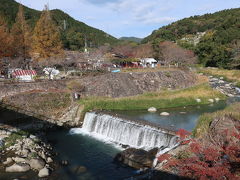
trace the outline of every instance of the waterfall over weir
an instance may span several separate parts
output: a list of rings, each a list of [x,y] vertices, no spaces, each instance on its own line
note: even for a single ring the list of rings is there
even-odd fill
[[[96,113],[92,112],[90,113],[86,113],[84,121],[83,126],[80,130],[81,133],[86,133],[93,136],[97,138],[103,139],[104,141],[108,141],[123,145],[127,145],[131,147],[140,148],[147,150],[151,149],[155,147],[163,147],[170,148],[175,146],[177,142],[177,138],[174,134],[160,129],[156,127],[152,127],[149,125],[145,125],[141,124],[136,121],[132,121],[123,119],[106,114]],[[74,129],[70,133],[78,133],[78,130]]]

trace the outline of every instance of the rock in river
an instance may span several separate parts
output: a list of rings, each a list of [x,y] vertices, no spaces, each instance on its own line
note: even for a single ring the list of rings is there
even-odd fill
[[[39,170],[44,168],[45,164],[45,162],[41,159],[31,159],[29,162],[30,165],[32,169],[34,169]]]
[[[156,148],[152,150],[148,151],[147,151],[140,149],[130,148],[116,155],[115,160],[116,160],[125,164],[136,169],[147,168],[145,167],[152,168],[153,162],[155,158],[156,153],[157,155],[158,149]]]
[[[159,115],[164,116],[168,116],[171,115],[167,112],[163,112]]]
[[[48,168],[45,167],[39,171],[38,176],[41,178],[49,176],[50,173]]]
[[[13,162],[13,159],[9,157],[8,157],[6,161],[2,163],[5,165],[7,165]]]
[[[196,100],[199,104],[201,101],[201,99],[197,98]]]
[[[156,112],[158,110],[154,107],[151,107],[147,110],[150,112]]]
[[[214,103],[214,99],[208,99],[209,102]]]
[[[17,164],[13,164],[12,166],[6,168],[6,172],[26,172],[30,170],[30,166],[28,164],[24,163],[15,163]]]
[[[86,172],[87,170],[87,168],[83,166],[78,166],[80,167],[76,167],[75,172],[77,174],[81,174]]]

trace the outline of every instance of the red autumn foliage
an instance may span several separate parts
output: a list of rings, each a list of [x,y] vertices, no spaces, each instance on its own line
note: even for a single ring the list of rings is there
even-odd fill
[[[192,141],[190,140],[183,140],[182,142],[181,140],[181,145],[185,145],[190,143]]]
[[[180,140],[184,140],[185,139],[191,135],[191,133],[183,129],[179,129],[176,133],[176,135],[180,137]]]
[[[218,145],[204,145],[198,141],[193,139],[187,140],[190,144],[189,148],[186,152],[190,153],[187,157],[179,158],[179,159],[169,155],[161,155],[161,160],[167,160],[169,161],[165,164],[165,168],[170,169],[177,171],[179,175],[195,179],[204,180],[209,180],[207,179],[216,180],[234,180],[240,179],[236,174],[240,169],[240,132],[230,132],[226,131],[226,135],[228,142],[220,143],[218,144],[224,144],[224,146]],[[185,130],[181,130],[177,133],[181,140],[182,139],[186,138],[190,135]]]
[[[158,161],[161,162],[165,160],[169,160],[171,156],[172,155],[167,154],[163,154],[158,157]]]

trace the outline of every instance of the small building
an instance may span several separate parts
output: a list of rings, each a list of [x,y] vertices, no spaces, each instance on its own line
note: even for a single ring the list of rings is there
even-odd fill
[[[43,70],[43,71],[45,74],[46,75],[47,75],[49,79],[53,80],[56,76],[60,74],[60,71],[55,68],[45,67]]]
[[[140,60],[142,65],[144,66],[142,67],[152,67],[152,68],[156,67],[157,63],[157,62],[158,61],[153,58],[144,58]]]
[[[117,58],[119,59],[114,59],[110,61],[112,62],[114,66],[122,68],[136,68],[140,67],[139,64],[140,66],[140,61],[138,59],[134,58]]]
[[[22,81],[33,81],[37,74],[35,70],[29,70],[15,69],[14,71],[13,69],[11,73],[10,71],[10,76],[15,79]]]

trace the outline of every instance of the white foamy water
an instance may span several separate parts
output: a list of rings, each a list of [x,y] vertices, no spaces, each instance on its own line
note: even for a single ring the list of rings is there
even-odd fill
[[[171,148],[175,146],[177,142],[177,137],[167,133],[162,130],[148,126],[139,124],[133,122],[109,115],[105,114],[97,114],[93,112],[89,113],[86,113],[82,129],[80,128],[70,129],[70,134],[78,134],[89,135],[101,140],[105,142],[110,142],[118,144],[127,145],[131,147],[140,148],[147,150],[157,147],[159,148],[163,146],[167,148]]]

